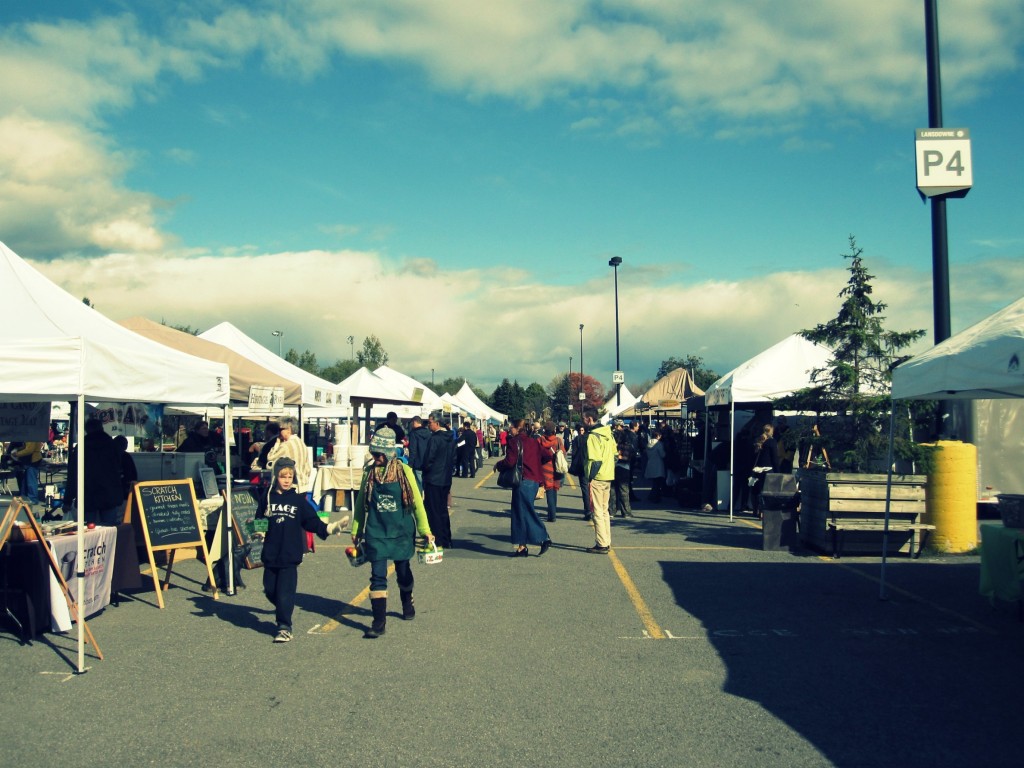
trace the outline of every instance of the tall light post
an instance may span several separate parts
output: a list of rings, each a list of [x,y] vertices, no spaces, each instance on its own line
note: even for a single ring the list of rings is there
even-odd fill
[[[582,415],[583,402],[585,402],[583,356],[583,334],[584,324],[579,324],[580,338],[580,391],[578,397],[581,407],[581,419]]]
[[[572,420],[572,412],[573,408],[571,400],[571,377],[573,356],[569,355],[569,372],[567,382],[567,421],[571,426]]]
[[[282,350],[282,339],[284,332],[280,330],[272,330],[272,335],[278,339],[279,347],[279,357],[283,357]]]
[[[350,334],[347,338],[347,342],[350,344],[351,352],[351,359],[353,360],[355,359],[354,352],[354,336]]]
[[[618,267],[622,262],[621,257],[615,256],[610,259],[608,263],[613,269],[614,275],[615,330],[616,362],[615,376],[616,382],[616,405],[621,406],[621,381],[618,381],[621,377],[619,337],[619,313],[618,304],[617,271]]]

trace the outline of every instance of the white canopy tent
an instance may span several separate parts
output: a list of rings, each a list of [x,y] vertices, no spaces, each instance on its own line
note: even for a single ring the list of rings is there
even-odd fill
[[[83,445],[85,400],[227,405],[229,396],[229,371],[227,365],[194,357],[139,336],[93,310],[33,269],[4,244],[0,242],[0,286],[6,311],[18,321],[6,323],[0,333],[0,400],[22,402],[65,400],[77,402],[76,434]],[[78,563],[84,562],[82,536],[85,500],[83,450],[77,450]],[[81,619],[78,634],[78,672],[84,672],[84,637]],[[83,618],[83,575],[78,574],[78,616]]]
[[[358,420],[358,408],[361,404],[364,408],[365,433],[370,432],[370,423],[373,417],[373,405],[380,404],[393,407],[397,411],[398,406],[409,405],[419,406],[412,396],[417,393],[411,391],[407,394],[374,372],[365,367],[363,366],[337,385],[342,394],[342,399],[347,401],[352,405],[354,417]]]
[[[500,423],[504,423],[508,418],[507,414],[503,414],[491,408],[481,401],[466,381],[464,381],[463,385],[454,396],[457,401],[465,405],[468,410],[478,419],[485,420],[494,419]]]
[[[398,406],[394,408],[400,418],[411,418],[418,415],[423,416],[435,409],[440,407],[441,401],[440,396],[428,387],[411,377],[387,366],[383,365],[374,370],[375,374],[389,384],[394,389],[406,395],[420,404],[414,405]],[[373,410],[372,416],[376,417],[378,408]]]
[[[336,385],[288,362],[245,334],[229,322],[223,322],[218,325],[200,334],[200,338],[220,344],[244,356],[285,379],[299,383],[302,388],[301,405],[328,408],[334,407],[339,401],[339,389]]]
[[[617,396],[613,394],[603,407],[604,412],[601,418],[601,423],[606,424],[635,405],[639,399],[631,393],[626,385],[622,384]]]
[[[954,400],[1024,398],[1024,370],[1021,366],[1024,355],[1024,297],[998,312],[894,368],[892,375],[892,400]],[[891,411],[887,487],[880,586],[882,599],[886,597],[885,573],[893,465],[894,407]]]
[[[734,509],[735,434],[735,412],[737,404],[766,403],[812,385],[812,371],[829,367],[833,355],[828,348],[810,341],[797,334],[793,334],[738,366],[709,386],[705,393],[705,407],[729,407],[730,417],[729,512],[732,520]]]

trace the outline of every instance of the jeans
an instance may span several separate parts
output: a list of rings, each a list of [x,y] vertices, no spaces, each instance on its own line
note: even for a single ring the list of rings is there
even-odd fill
[[[545,490],[547,509],[547,520],[551,522],[556,522],[557,504],[557,497],[558,491],[554,488]]]
[[[370,585],[370,592],[387,592],[387,581],[388,559],[371,561]],[[414,580],[409,560],[395,560],[395,566],[396,580],[401,592],[412,592],[414,584]]]
[[[41,503],[42,500],[39,495],[39,469],[37,465],[29,464],[25,464],[20,466],[20,471],[16,471],[19,488],[19,493],[26,502],[33,503]]]
[[[534,504],[539,484],[535,481],[524,479],[518,487],[512,490],[511,539],[513,545],[520,546],[531,544],[541,544],[549,539],[546,528],[535,510]]]

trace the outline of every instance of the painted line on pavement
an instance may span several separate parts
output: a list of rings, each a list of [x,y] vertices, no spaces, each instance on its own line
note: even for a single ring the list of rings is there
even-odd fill
[[[946,614],[975,627],[989,634],[998,635],[998,631],[959,613],[913,593],[905,589],[887,583],[887,589],[901,594],[913,600],[929,607],[941,613]],[[857,570],[828,556],[821,555],[817,557],[824,562],[830,563],[847,571],[877,584],[882,583],[880,578]]]
[[[307,634],[325,634],[335,630],[341,625],[340,619],[345,613],[345,608],[354,607],[361,605],[368,599],[370,590],[368,585],[351,600],[347,602],[344,608],[333,618],[327,621],[322,625],[315,626],[308,631]],[[394,566],[393,564],[388,567],[387,575],[388,579],[394,571]]]
[[[656,623],[651,612],[632,579],[626,569],[613,550],[609,550],[608,555],[619,578],[626,590],[627,594],[644,626],[648,635],[653,639],[665,639],[665,635],[661,629]]]

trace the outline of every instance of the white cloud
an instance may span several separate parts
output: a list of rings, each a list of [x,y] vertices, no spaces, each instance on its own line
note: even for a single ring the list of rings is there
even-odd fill
[[[207,328],[227,319],[270,349],[277,349],[270,331],[284,328],[286,346],[315,352],[322,365],[350,356],[346,336],[379,336],[394,367],[415,377],[434,369],[437,377],[464,376],[489,391],[505,376],[548,384],[554,372],[567,370],[570,355],[579,371],[579,322],[584,323],[584,371],[607,383],[614,365],[614,317],[610,297],[585,285],[553,286],[504,267],[449,271],[430,261],[402,262],[375,253],[344,250],[290,253],[170,254],[114,254],[96,259],[67,258],[34,265],[75,297],[88,296],[101,312],[117,320],[138,314],[173,324]],[[721,374],[788,335],[835,317],[848,272],[838,263],[830,269],[755,276],[743,281],[688,284],[640,281],[624,267],[620,274],[620,346],[628,383],[650,379],[666,357],[699,354]],[[952,270],[954,332],[980,319],[1006,304],[1006,285],[1024,285],[1024,260],[1000,260]],[[869,262],[877,301],[888,302],[887,325],[894,330],[929,329],[925,347],[931,340],[930,283],[925,275],[907,270],[891,271]]]

